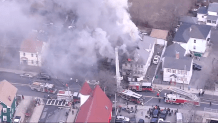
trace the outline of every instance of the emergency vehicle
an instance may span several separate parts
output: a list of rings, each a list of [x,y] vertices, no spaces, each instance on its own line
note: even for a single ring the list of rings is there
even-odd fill
[[[119,96],[124,99],[129,101],[134,102],[134,103],[143,105],[143,99],[142,95],[136,93],[130,90],[124,90],[124,91],[119,93]]]
[[[133,91],[152,91],[152,84],[148,82],[129,82],[129,89]]]
[[[72,102],[73,100],[73,93],[72,95],[71,91],[69,91],[59,90],[57,94],[57,100],[61,101],[64,100],[68,102]]]
[[[80,96],[79,92],[74,92],[73,95],[73,102],[78,103],[80,103]]]
[[[54,84],[45,83],[37,82],[33,82],[30,86],[31,90],[35,90],[41,92],[51,93],[55,93],[57,90],[57,88],[56,90]]]
[[[187,103],[197,105],[195,106],[200,106],[200,99],[194,94],[186,92],[184,90],[172,88],[170,89],[176,93],[177,94],[169,93],[171,94],[166,94],[165,92],[165,97],[164,95],[165,101],[166,103],[175,104],[183,104]]]

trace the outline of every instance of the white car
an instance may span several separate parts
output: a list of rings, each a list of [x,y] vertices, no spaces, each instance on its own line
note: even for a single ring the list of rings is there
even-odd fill
[[[159,60],[160,60],[160,56],[159,55],[155,55],[153,60],[153,64],[158,64]]]
[[[28,73],[24,73],[19,75],[21,76],[19,77],[24,77],[33,78],[33,75]]]
[[[15,116],[14,121],[13,123],[21,123],[22,121],[21,120],[21,116]]]
[[[117,116],[117,120],[120,120],[129,122],[131,120],[127,117],[121,116]]]

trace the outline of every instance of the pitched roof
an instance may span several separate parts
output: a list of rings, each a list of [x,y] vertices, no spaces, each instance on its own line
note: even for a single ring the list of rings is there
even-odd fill
[[[100,85],[97,85],[94,90],[93,92],[84,104],[80,107],[76,120],[76,122],[90,123],[93,122],[108,122],[112,111],[112,104],[110,100],[102,90],[99,86]]]
[[[31,37],[23,41],[21,45],[20,51],[32,53],[38,53],[36,52],[41,53],[43,45],[43,42],[41,41],[36,40],[36,37],[34,36]]]
[[[210,39],[213,43],[217,42],[218,36],[218,29],[212,28],[211,33],[211,39]]]
[[[154,29],[152,29],[152,31],[150,35],[150,36],[155,38],[162,39],[166,40],[168,35],[168,32],[170,31],[166,30]]]
[[[173,41],[187,43],[190,38],[202,39],[206,39],[211,29],[211,26],[205,25],[201,25],[193,24],[195,25],[189,24],[182,24],[179,28],[177,32],[176,33],[175,37],[174,37]]]
[[[186,70],[190,70],[192,61],[192,58],[190,57],[186,57],[185,54],[185,49],[178,44],[179,43],[175,43],[170,45],[166,48],[164,55],[162,56],[166,58],[164,58],[163,66],[164,68],[168,68],[175,69],[184,70],[186,66]],[[179,52],[179,59],[176,59],[176,52]]]
[[[6,105],[10,107],[11,107],[12,104],[17,92],[17,88],[7,81],[5,80],[4,80],[0,82],[0,101],[1,101]]]
[[[217,16],[207,15],[207,20],[212,20],[216,21],[218,18]]]
[[[210,3],[208,7],[208,11],[214,12],[218,12],[218,3]]]
[[[205,7],[199,7],[199,10],[198,8],[197,13],[202,14],[207,14],[207,8]]]
[[[187,16],[184,16],[180,17],[179,21],[183,23],[193,24],[197,24],[198,20],[198,18],[196,17]]]
[[[85,82],[82,87],[80,91],[81,94],[84,95],[90,95],[92,91],[92,90],[88,83],[86,82]]]

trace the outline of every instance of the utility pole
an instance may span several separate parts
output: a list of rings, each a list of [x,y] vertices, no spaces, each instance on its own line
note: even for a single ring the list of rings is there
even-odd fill
[[[183,89],[184,91],[184,86],[185,82],[184,84],[185,78],[185,74],[187,73],[186,69],[186,65],[184,66],[184,70],[183,83]]]

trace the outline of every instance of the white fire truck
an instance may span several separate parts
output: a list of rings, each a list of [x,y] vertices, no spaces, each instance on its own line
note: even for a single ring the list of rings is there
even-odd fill
[[[35,90],[41,92],[51,93],[55,93],[57,90],[57,88],[56,90],[54,84],[45,83],[37,82],[33,82],[30,86],[31,90]]]
[[[183,90],[175,88],[171,88],[171,90],[175,92],[177,94],[171,94],[173,93],[167,94],[165,94],[164,99],[165,97],[165,101],[166,103],[175,104],[188,104],[186,103],[197,105],[195,106],[200,106],[200,99],[194,94],[186,92]]]
[[[129,89],[133,91],[152,91],[152,84],[148,82],[129,82]]]
[[[124,99],[129,101],[134,102],[134,103],[143,105],[143,99],[142,95],[136,93],[130,90],[124,90],[123,92],[119,93],[119,96]]]

